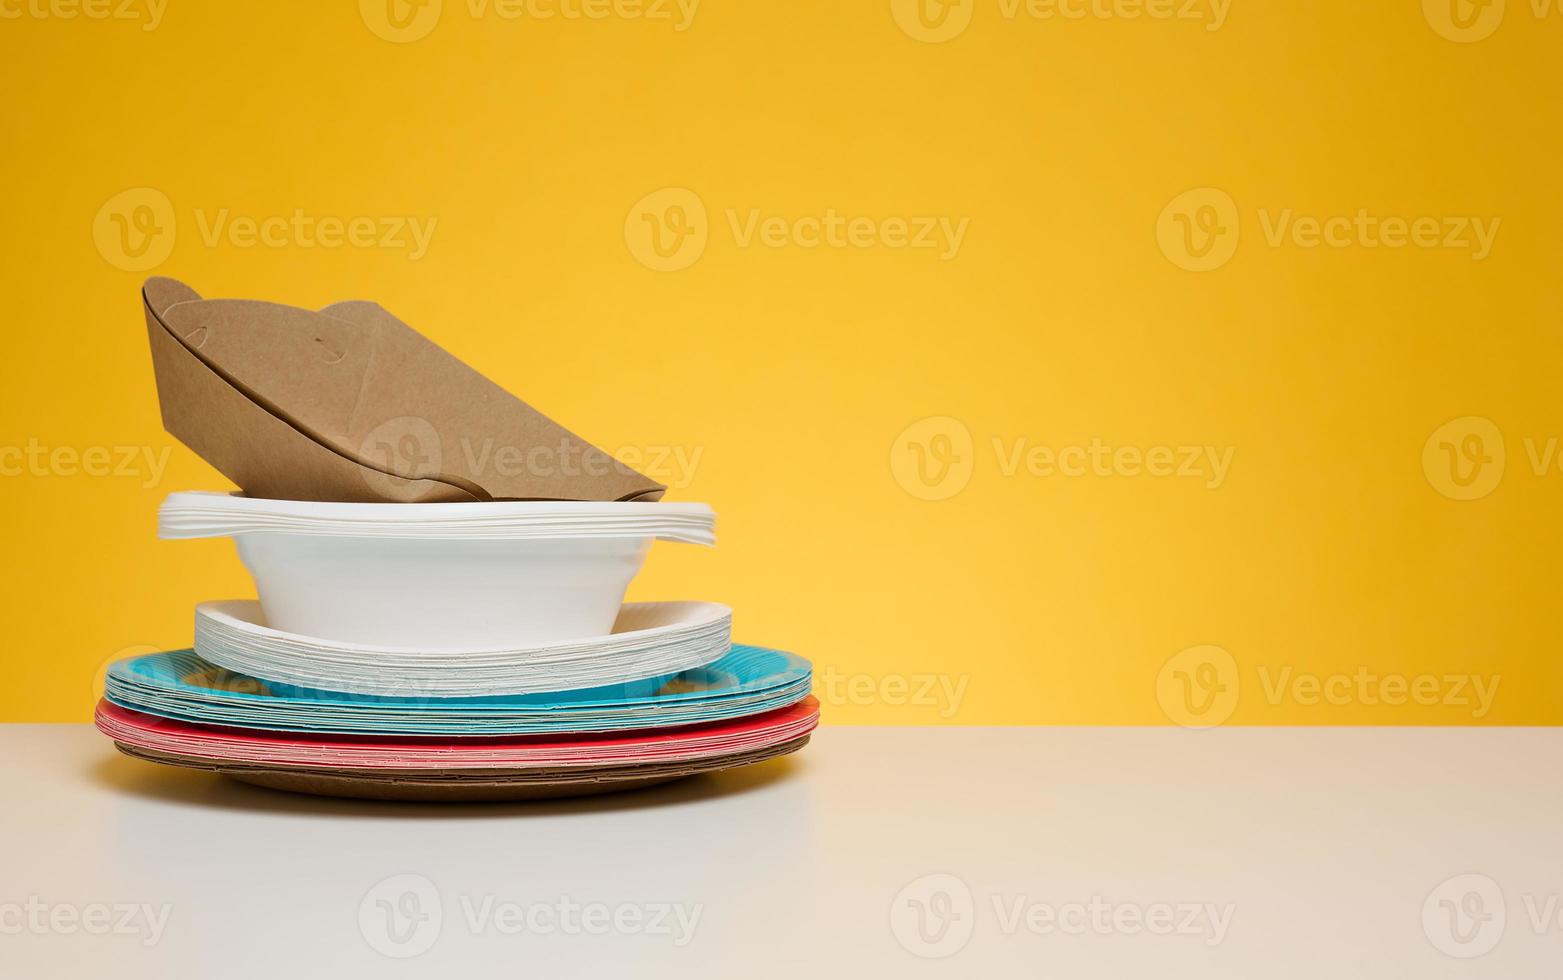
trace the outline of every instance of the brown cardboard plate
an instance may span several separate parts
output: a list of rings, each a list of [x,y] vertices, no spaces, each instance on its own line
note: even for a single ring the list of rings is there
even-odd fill
[[[143,286],[143,300],[165,428],[254,497],[355,502],[422,502],[500,499],[657,501],[666,488],[583,440],[477,372],[374,303],[351,301],[315,311],[254,300],[208,300],[178,281],[154,276]]]
[[[242,782],[284,791],[322,796],[397,801],[461,802],[551,799],[602,794],[647,787],[691,776],[764,762],[796,752],[809,742],[808,734],[788,742],[751,751],[693,761],[640,765],[478,770],[432,774],[425,770],[322,769],[225,762],[208,758],[144,750],[116,742],[116,747],[127,756],[155,763],[216,772]]]

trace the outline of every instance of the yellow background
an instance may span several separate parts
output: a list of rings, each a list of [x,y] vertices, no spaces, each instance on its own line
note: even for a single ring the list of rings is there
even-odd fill
[[[449,0],[427,37],[393,44],[370,30],[376,3],[171,0],[159,22],[90,18],[9,0],[0,33],[5,135],[4,348],[0,446],[172,448],[162,480],[50,472],[0,477],[7,557],[0,720],[85,721],[103,663],[128,648],[187,646],[194,602],[254,594],[229,541],[158,542],[154,509],[168,491],[228,484],[161,431],[134,272],[115,266],[94,241],[100,207],[128,188],[155,188],[173,207],[172,251],[156,269],[213,296],[259,297],[310,306],[369,297],[604,448],[674,446],[701,453],[694,479],[669,498],[711,502],[720,514],[718,549],[659,544],[631,597],[719,599],[735,607],[738,639],[797,650],[815,660],[828,723],[1169,723],[1164,666],[1183,649],[1215,645],[1232,656],[1230,723],[1529,724],[1563,722],[1555,574],[1563,549],[1562,473],[1535,473],[1523,440],[1563,436],[1559,138],[1563,16],[1512,1],[1492,36],[1465,43],[1438,34],[1433,0],[1233,2],[1224,21],[1006,16],[1000,0],[962,0],[970,24],[944,43],[923,42],[898,25],[889,2],[704,0],[685,31],[666,20],[473,17],[465,0]],[[1216,489],[1187,478],[1005,475],[993,444],[1232,447],[1231,471]],[[727,215],[968,218],[960,250],[740,245]],[[1490,256],[1453,248],[1271,245],[1263,221],[1292,214],[1501,219]],[[250,246],[201,234],[224,208],[231,216],[413,216],[438,222],[429,248]],[[1304,703],[1263,681],[1296,674],[1477,675],[1502,680],[1486,715],[1459,704]],[[1234,203],[1241,232],[1232,259],[1210,272],[1187,272],[1158,246],[1158,216],[1194,188],[1216,188]],[[1506,466],[1493,492],[1470,502],[1446,497],[1422,453],[1435,428],[1468,415],[1488,420],[1504,435]],[[631,250],[635,203],[660,188],[688,188],[707,209],[704,252],[685,269],[653,272]],[[902,432],[935,415],[970,433],[969,482],[946,500],[926,500],[908,475]]]

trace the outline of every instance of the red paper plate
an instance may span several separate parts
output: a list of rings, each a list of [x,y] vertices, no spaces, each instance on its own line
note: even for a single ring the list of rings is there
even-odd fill
[[[419,737],[330,736],[303,739],[295,734],[190,724],[132,711],[104,700],[98,704],[96,726],[116,742],[143,749],[222,761],[320,768],[428,770],[505,769],[655,763],[691,760],[761,749],[796,739],[817,727],[819,702],[812,697],[789,707],[732,720],[681,728],[564,736],[555,735],[441,740]]]

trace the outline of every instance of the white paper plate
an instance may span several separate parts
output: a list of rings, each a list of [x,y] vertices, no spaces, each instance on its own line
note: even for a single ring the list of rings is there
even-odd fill
[[[436,650],[346,643],[270,629],[258,602],[235,600],[200,604],[196,609],[195,650],[199,656],[221,666],[267,680],[330,691],[398,697],[443,697],[541,693],[632,682],[704,666],[725,655],[731,644],[731,610],[722,604],[702,602],[641,603],[624,605],[611,634],[563,642],[515,645],[499,649]]]
[[[176,492],[166,498],[159,511],[159,535],[166,539],[217,537],[264,531],[330,536],[438,539],[553,538],[652,538],[713,545],[715,512],[706,504],[651,502],[500,501],[464,503],[351,503],[272,500],[209,492]]]

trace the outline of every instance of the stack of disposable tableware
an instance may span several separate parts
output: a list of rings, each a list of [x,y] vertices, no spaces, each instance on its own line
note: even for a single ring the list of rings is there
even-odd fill
[[[389,697],[325,691],[266,681],[218,667],[189,651],[169,652],[120,661],[110,666],[105,683],[107,699],[129,709],[194,724],[233,725],[276,731],[403,735],[508,735],[611,731],[698,724],[763,713],[802,701],[808,696],[812,678],[808,662],[791,654],[756,647],[737,646],[710,664],[674,675],[602,687],[536,694],[475,697]]]
[[[662,486],[623,466],[503,391],[372,303],[338,303],[317,312],[252,301],[205,300],[172,280],[153,279],[142,293],[166,427],[242,487],[244,494],[175,493],[158,513],[162,538],[233,537],[260,600],[204,602],[196,607],[194,648],[112,664],[96,722],[124,753],[158,763],[210,770],[281,789],[359,797],[463,800],[573,795],[642,785],[771,759],[802,747],[818,719],[808,662],[788,653],[730,644],[731,610],[709,602],[622,603],[654,539],[712,545],[714,515],[706,505],[661,503]]]

